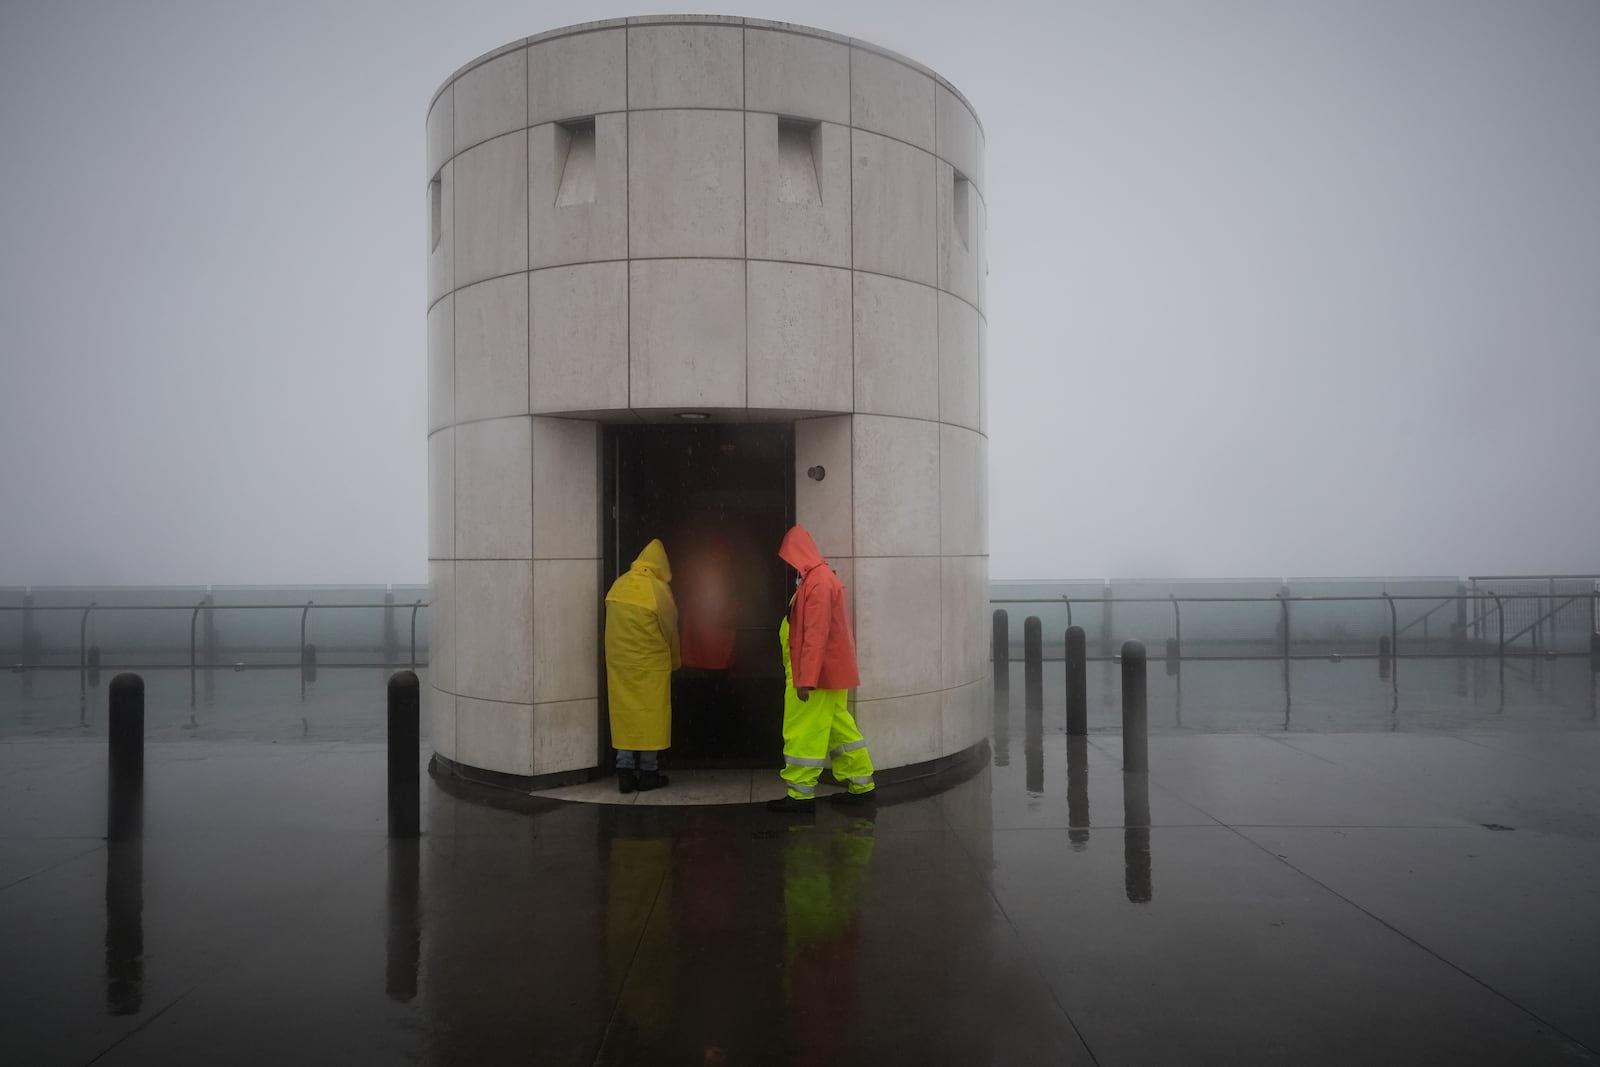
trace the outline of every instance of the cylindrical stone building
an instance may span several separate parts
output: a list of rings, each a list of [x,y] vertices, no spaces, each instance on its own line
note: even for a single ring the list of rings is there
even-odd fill
[[[732,591],[734,648],[721,669],[682,671],[674,698],[674,765],[767,767],[781,764],[782,667],[775,633],[793,584],[775,551],[791,522],[808,527],[850,591],[862,679],[855,710],[880,770],[925,765],[967,752],[986,738],[989,706],[985,355],[985,187],[982,129],[964,97],[930,70],[869,44],[805,27],[738,18],[669,16],[590,23],[523,39],[473,61],[444,84],[427,114],[430,570],[434,641],[429,672],[433,743],[439,757],[465,768],[554,782],[610,767],[601,640],[604,591],[652,536],[666,542],[681,606],[715,565]]]

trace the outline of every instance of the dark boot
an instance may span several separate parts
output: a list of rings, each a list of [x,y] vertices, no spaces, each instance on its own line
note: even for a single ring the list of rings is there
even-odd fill
[[[786,795],[782,798],[768,801],[766,805],[767,810],[774,812],[799,815],[804,814],[814,814],[816,807],[815,798],[801,799]]]
[[[617,775],[619,792],[625,794],[631,793],[639,788],[639,777],[635,768],[618,768]]]
[[[669,784],[669,777],[658,770],[641,770],[639,774],[637,787],[640,792],[648,791],[664,787]]]

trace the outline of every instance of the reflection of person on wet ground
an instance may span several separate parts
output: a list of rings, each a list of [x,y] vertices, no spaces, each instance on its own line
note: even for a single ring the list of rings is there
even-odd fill
[[[831,760],[834,777],[847,785],[847,792],[834,796],[835,803],[862,804],[876,799],[873,769],[866,742],[848,709],[848,690],[859,685],[859,673],[842,584],[803,527],[796,525],[787,532],[778,551],[781,559],[800,573],[799,585],[779,632],[786,677],[783,726],[786,796],[768,803],[769,810],[802,814],[814,810],[817,780]]]
[[[668,785],[667,776],[659,772],[658,753],[671,745],[671,674],[680,664],[677,610],[669,585],[671,572],[666,552],[660,540],[651,540],[626,572],[618,577],[606,595],[605,657],[612,742],[617,750],[618,786],[622,793],[650,790]]]
[[[850,819],[847,826],[826,837],[812,824],[791,826],[784,845],[785,965],[784,997],[792,1029],[785,1042],[795,1064],[833,1064],[847,1061],[848,1022],[857,1011],[856,968],[860,938],[857,912],[867,867],[874,851],[876,805],[866,805]]]

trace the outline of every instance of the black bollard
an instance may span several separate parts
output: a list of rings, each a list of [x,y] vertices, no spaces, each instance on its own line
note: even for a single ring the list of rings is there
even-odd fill
[[[138,674],[124,673],[114,678],[109,686],[108,841],[132,840],[141,837],[144,763],[144,684]]]
[[[1068,628],[1065,635],[1066,709],[1067,735],[1074,737],[1084,737],[1087,732],[1086,663],[1086,633],[1083,627],[1074,625]]]
[[[99,646],[91,646],[87,652],[87,676],[88,684],[92,687],[98,687],[101,680],[101,651]]]
[[[392,676],[388,684],[388,816],[389,837],[410,838],[420,836],[420,779],[419,758],[420,736],[420,686],[415,673],[405,669]]]
[[[314,643],[307,643],[302,650],[302,682],[313,683],[317,681],[318,658],[317,649]]]
[[[1600,632],[1592,632],[1590,636],[1590,644],[1589,648],[1590,656],[1590,665],[1592,671],[1600,671]]]
[[[1392,662],[1392,650],[1389,635],[1382,635],[1379,639],[1378,650],[1379,672],[1381,678],[1387,678],[1390,673]]]
[[[1171,637],[1166,640],[1165,663],[1167,676],[1177,675],[1181,662],[1179,644],[1176,637]]]
[[[1025,661],[1025,709],[1043,709],[1042,687],[1042,622],[1037,616],[1030,616],[1025,619],[1024,629]]]
[[[1127,641],[1122,647],[1121,657],[1122,677],[1122,703],[1124,766],[1125,771],[1139,773],[1148,772],[1148,743],[1146,653],[1145,647],[1139,641]]]
[[[1009,688],[1009,625],[1008,614],[1005,609],[996,609],[993,614],[992,652],[994,683],[997,688]]]

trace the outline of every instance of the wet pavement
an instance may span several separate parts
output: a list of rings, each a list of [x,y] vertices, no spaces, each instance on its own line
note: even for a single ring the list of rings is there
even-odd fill
[[[6,1064],[416,1063],[701,1064],[1600,1063],[1600,742],[1588,680],[1559,662],[1542,691],[1513,679],[1506,708],[1489,691],[1459,696],[1449,663],[1425,694],[1417,670],[1404,675],[1397,723],[1387,698],[1308,697],[1284,730],[1274,705],[1237,674],[1239,722],[1225,728],[1225,696],[1185,667],[1185,725],[1176,723],[1160,664],[1152,664],[1150,775],[1124,775],[1114,713],[1091,691],[1091,737],[1066,739],[1059,710],[1025,713],[1019,669],[984,759],[940,782],[898,785],[867,815],[822,808],[813,819],[783,819],[755,805],[659,806],[579,804],[423,784],[423,838],[394,844],[385,839],[385,753],[341,694],[333,718],[350,717],[346,736],[319,741],[316,706],[252,709],[270,723],[307,720],[309,738],[235,739],[239,725],[157,728],[147,750],[144,839],[130,844],[105,842],[106,747],[93,724],[11,733],[0,750],[0,1044]]]

